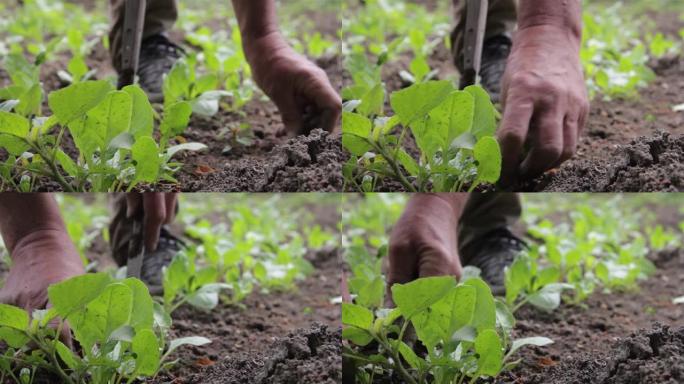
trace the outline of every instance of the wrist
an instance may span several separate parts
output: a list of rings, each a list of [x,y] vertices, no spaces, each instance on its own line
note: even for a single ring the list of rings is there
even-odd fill
[[[65,228],[53,227],[46,227],[44,228],[38,228],[21,236],[17,241],[11,252],[11,257],[13,264],[35,265],[38,264],[67,265],[76,269],[83,269],[83,264],[74,245],[69,236]]]
[[[268,57],[279,51],[288,47],[285,39],[277,28],[271,31],[266,33],[243,35],[243,48],[246,60],[253,68],[268,61]]]
[[[518,27],[518,31],[523,31],[537,27],[547,27],[563,31],[574,41],[579,45],[582,37],[582,9],[581,0],[567,0],[560,2],[557,0],[521,0],[519,8]]]

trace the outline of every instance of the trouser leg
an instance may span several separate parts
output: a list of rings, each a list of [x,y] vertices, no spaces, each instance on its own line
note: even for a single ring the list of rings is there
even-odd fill
[[[476,244],[485,236],[495,230],[501,228],[507,228],[511,226],[520,218],[522,209],[519,195],[512,193],[483,194],[473,193],[469,197],[459,222],[458,234],[459,254],[462,261],[466,261],[470,259],[472,254],[476,252]]]
[[[486,28],[485,40],[491,37],[503,34],[511,35],[515,29],[517,22],[517,8],[518,0],[490,0]],[[466,19],[467,13],[465,0],[452,0],[455,12],[455,18],[456,22],[455,27],[452,33],[452,44],[456,67],[462,71],[463,63],[462,53],[464,41]]]
[[[172,28],[178,17],[178,9],[176,0],[148,0],[144,26],[143,39],[151,36],[169,31]],[[124,8],[125,0],[109,0],[111,16],[110,15],[111,25],[109,37],[110,41],[110,53],[114,68],[120,70],[122,40],[122,31],[124,20]]]

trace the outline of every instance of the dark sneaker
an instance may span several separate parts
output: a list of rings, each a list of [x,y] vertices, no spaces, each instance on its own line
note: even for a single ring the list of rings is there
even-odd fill
[[[508,57],[511,53],[512,41],[507,35],[500,35],[489,38],[485,41],[483,47],[482,59],[480,72],[481,84],[486,91],[490,94],[493,103],[499,103],[501,94],[501,83],[505,70]],[[462,83],[461,88],[466,87]]]
[[[163,275],[162,271],[164,267],[170,264],[173,259],[184,246],[184,242],[179,238],[172,235],[167,229],[162,228],[157,249],[153,252],[149,252],[144,255],[141,273],[141,279],[148,287],[151,295],[159,295],[163,294]]]
[[[496,296],[501,296],[505,295],[504,276],[505,268],[512,263],[515,259],[526,247],[526,243],[512,233],[506,228],[501,228],[493,231],[484,236],[479,240],[470,245],[467,249],[462,252],[463,264],[478,267],[481,271],[481,277],[489,284],[493,294]]]
[[[163,81],[164,75],[170,71],[177,60],[184,54],[184,50],[179,46],[170,41],[166,36],[160,34],[149,37],[142,41],[138,71],[139,84],[148,95],[151,102],[158,103],[163,101]]]

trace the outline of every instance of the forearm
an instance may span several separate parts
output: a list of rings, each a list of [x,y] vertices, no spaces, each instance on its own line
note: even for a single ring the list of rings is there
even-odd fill
[[[582,25],[582,7],[581,0],[520,0],[519,4],[518,21],[518,28],[521,30],[537,26],[556,26],[567,30],[578,43],[581,41]]]
[[[464,193],[424,193],[422,194],[415,194],[409,202],[408,207],[419,211],[424,210],[435,213],[447,214],[452,221],[458,222],[467,201],[468,195]]]
[[[5,244],[11,255],[20,241],[30,241],[35,233],[43,236],[68,237],[65,225],[61,217],[59,207],[51,194],[28,194],[6,193],[0,195],[0,230]]]
[[[252,42],[270,34],[279,32],[277,17],[275,0],[232,0],[233,5],[237,18],[243,40],[247,46]]]

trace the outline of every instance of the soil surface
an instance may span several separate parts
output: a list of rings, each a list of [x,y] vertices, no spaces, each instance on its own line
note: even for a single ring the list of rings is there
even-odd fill
[[[684,345],[684,305],[671,303],[673,298],[684,295],[684,290],[681,283],[684,279],[684,249],[667,249],[649,256],[657,268],[656,273],[640,284],[640,289],[633,292],[596,292],[578,306],[564,305],[552,313],[547,313],[525,306],[516,313],[517,322],[513,337],[547,336],[555,342],[545,347],[528,347],[521,349],[517,356],[522,360],[520,365],[496,382],[501,383],[529,384],[586,383],[611,384],[637,383],[642,384],[684,383],[684,369],[682,353]],[[657,216],[661,225],[675,228],[684,217],[674,209],[664,206],[651,209]]]
[[[512,190],[524,192],[612,192],[684,191],[684,171],[682,139],[684,135],[684,112],[675,112],[672,107],[684,103],[684,57],[665,57],[649,64],[658,77],[651,84],[640,90],[640,98],[632,100],[605,100],[601,94],[592,101],[589,119],[580,141],[576,156],[557,169],[553,170],[538,178],[515,186]],[[408,54],[402,54],[383,68],[383,77],[389,93],[410,86],[402,80],[398,73],[409,68],[412,57]],[[458,79],[452,55],[443,44],[439,44],[429,59],[430,67],[438,70],[437,79]],[[678,40],[677,33],[684,25],[677,12],[648,14],[655,22],[658,30]],[[391,181],[377,186],[379,191],[406,191],[400,184]],[[418,152],[409,131],[406,140],[408,152],[417,158]],[[434,2],[425,0],[414,0],[430,8],[434,6]],[[343,86],[351,86],[351,77],[345,72]]]
[[[175,176],[179,183],[144,187],[145,190],[227,192],[237,191],[276,192],[342,191],[342,182],[341,170],[343,159],[340,134],[331,135],[315,130],[305,135],[290,138],[281,134],[284,129],[279,112],[274,104],[262,98],[261,93],[257,93],[254,99],[246,105],[239,114],[221,109],[218,114],[210,119],[194,117],[183,136],[184,141],[204,143],[209,148],[203,152],[179,155],[178,160],[185,164]],[[328,10],[314,10],[306,12],[306,17],[326,39],[335,38],[341,22],[336,13]],[[65,87],[57,75],[58,71],[66,68],[70,58],[67,54],[59,54],[56,60],[43,65],[41,76],[46,93]],[[94,49],[87,61],[90,68],[96,69],[96,79],[103,79],[116,75],[111,66],[108,52],[100,42]],[[340,55],[326,55],[315,61],[326,72],[335,89],[340,89],[342,80]],[[249,124],[253,137],[251,145],[246,146],[236,143],[229,132],[244,123]],[[61,191],[61,186],[41,177],[35,188],[40,191]],[[67,132],[64,139],[67,153],[75,158],[78,154]],[[9,84],[9,75],[0,67],[0,88]],[[174,30],[170,37],[177,42],[183,42],[183,34]],[[71,2],[92,6],[92,0],[76,0]],[[6,159],[7,154],[0,150],[0,160]],[[206,25],[224,24],[210,21]],[[43,112],[49,112],[46,101]]]

